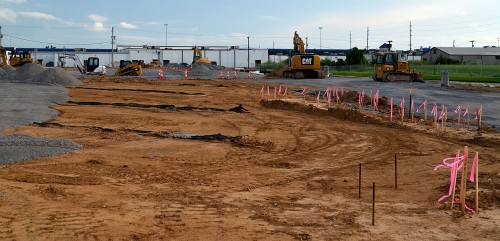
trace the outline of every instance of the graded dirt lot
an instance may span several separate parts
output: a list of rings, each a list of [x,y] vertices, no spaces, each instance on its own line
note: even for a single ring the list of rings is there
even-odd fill
[[[500,141],[497,133],[479,133],[449,128],[447,132],[437,131],[429,124],[417,123],[396,124],[366,111],[359,112],[350,104],[326,108],[324,103],[318,105],[314,97],[303,98],[295,93],[276,101],[266,97],[261,101],[260,84],[224,81],[149,81],[138,78],[103,78],[84,79],[84,85],[68,89],[70,101],[54,107],[61,115],[51,121],[3,130],[4,134],[26,134],[38,137],[66,138],[82,145],[82,149],[63,155],[36,159],[28,162],[0,166],[0,240],[500,240],[500,210]],[[479,213],[462,215],[458,209],[448,210],[449,199],[437,204],[437,199],[449,191],[449,169],[432,170],[464,146],[479,154]],[[375,224],[372,227],[372,188],[374,182],[376,186]],[[398,188],[394,184],[394,152],[398,157]],[[361,198],[358,198],[358,177],[360,162],[362,166]],[[473,184],[469,182],[468,205],[473,206]],[[289,94],[302,88],[289,86]]]

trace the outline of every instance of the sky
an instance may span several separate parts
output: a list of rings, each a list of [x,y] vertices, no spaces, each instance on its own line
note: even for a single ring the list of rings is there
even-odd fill
[[[471,47],[474,40],[474,47],[498,46],[500,34],[500,4],[492,0],[422,0],[414,1],[325,0],[298,1],[294,0],[255,0],[251,1],[221,0],[200,1],[188,0],[177,1],[162,0],[138,1],[120,0],[0,0],[0,23],[3,46],[43,48],[49,46],[60,48],[111,48],[112,27],[116,38],[115,44],[121,45],[178,46],[239,46],[244,49],[249,42],[251,48],[293,48],[293,35],[296,30],[300,36],[308,45],[308,49],[348,49],[352,47],[364,48],[376,49],[385,42],[392,41],[393,49],[404,50],[410,49],[410,21],[411,23],[411,50],[423,47]]]

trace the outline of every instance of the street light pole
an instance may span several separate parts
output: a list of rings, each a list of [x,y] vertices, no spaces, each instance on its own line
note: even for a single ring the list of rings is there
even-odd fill
[[[249,40],[249,36],[247,36],[247,67],[249,70],[250,66],[250,55]]]
[[[322,37],[321,36],[321,32],[323,28],[324,27],[319,27],[320,33],[320,49],[322,49],[322,45],[321,41]]]
[[[168,44],[168,24],[164,24],[164,25],[166,29],[165,46],[165,48]]]

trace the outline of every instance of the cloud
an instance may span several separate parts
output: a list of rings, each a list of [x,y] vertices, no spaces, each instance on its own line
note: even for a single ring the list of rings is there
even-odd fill
[[[16,19],[17,15],[16,14],[13,10],[6,8],[0,8],[0,22],[6,21],[12,23],[16,23]]]
[[[104,24],[105,21],[107,21],[107,18],[105,17],[94,14],[91,14],[87,16],[93,21],[94,21],[94,24],[89,26],[90,25],[85,25],[88,30],[95,32],[102,32],[107,31],[107,29]]]
[[[108,20],[106,17],[94,14],[92,14],[88,15],[89,18],[95,22],[104,22]]]
[[[121,22],[120,25],[120,27],[127,29],[137,29],[138,27],[139,26],[135,25],[125,22]]]
[[[26,0],[0,0],[0,3],[11,3],[20,4],[25,3],[28,1]]]
[[[18,15],[23,17],[36,19],[43,20],[57,20],[61,21],[61,20],[52,15],[44,13],[38,12],[19,12]]]

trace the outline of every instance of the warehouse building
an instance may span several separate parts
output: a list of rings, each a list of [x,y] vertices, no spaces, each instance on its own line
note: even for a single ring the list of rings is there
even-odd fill
[[[463,64],[470,64],[487,65],[500,64],[500,48],[494,47],[485,47],[481,48],[475,47],[433,47],[427,52],[422,55],[422,60],[431,63],[435,63],[437,59],[441,56],[445,58],[456,60]]]
[[[100,61],[100,65],[115,66],[119,65],[120,60],[142,61],[146,64],[154,63],[160,65],[165,65],[173,63],[190,65],[193,60],[194,46],[170,46],[167,48],[160,46],[119,46],[113,51],[110,49],[91,49],[77,48],[73,49],[57,48],[17,48],[16,51],[31,52],[33,59],[44,66],[50,67],[54,66],[69,67],[76,67],[75,56],[83,64],[90,57],[97,57]],[[257,67],[262,63],[268,60],[268,49],[242,49],[237,46],[209,46],[202,48],[203,55],[211,60],[212,64],[220,65],[228,67],[235,67],[239,68],[250,67],[250,68]],[[5,48],[8,50],[13,51],[13,48]],[[66,57],[71,55],[73,58]]]

